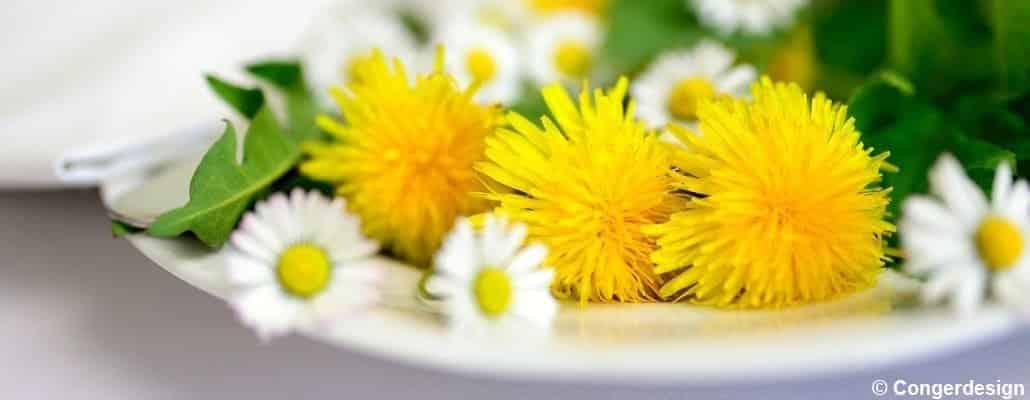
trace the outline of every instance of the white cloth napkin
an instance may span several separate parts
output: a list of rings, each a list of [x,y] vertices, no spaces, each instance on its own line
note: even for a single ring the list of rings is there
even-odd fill
[[[183,0],[171,2],[160,0],[97,0],[82,2],[67,0],[15,0],[5,2],[0,17],[0,152],[0,189],[95,184],[106,177],[173,157],[182,152],[201,150],[222,131],[220,120],[232,113],[207,90],[202,74],[213,73],[241,80],[240,65],[264,56],[287,56],[312,18],[326,6],[326,1]]]

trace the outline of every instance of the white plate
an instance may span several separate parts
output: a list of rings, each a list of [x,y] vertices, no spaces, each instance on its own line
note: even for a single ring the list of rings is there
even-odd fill
[[[918,307],[915,296],[917,282],[888,270],[882,274],[878,287],[833,302],[777,311],[724,311],[684,304],[591,305],[563,304],[552,336],[536,340],[512,338],[460,338],[449,334],[440,317],[419,306],[414,297],[419,271],[383,258],[383,266],[391,270],[388,304],[339,325],[305,334],[336,346],[402,362],[440,370],[504,378],[607,383],[660,384],[748,382],[850,372],[928,358],[963,349],[1003,335],[1018,327],[1017,318],[992,305],[974,316],[959,321],[943,308]],[[154,262],[182,280],[215,296],[224,297],[227,291],[219,275],[221,257],[194,241],[185,239],[167,240],[135,235],[128,240]],[[186,163],[155,174],[128,176],[103,185],[104,201],[111,205],[142,182],[150,181],[146,196],[129,199],[155,212],[184,200],[182,193],[192,167]]]

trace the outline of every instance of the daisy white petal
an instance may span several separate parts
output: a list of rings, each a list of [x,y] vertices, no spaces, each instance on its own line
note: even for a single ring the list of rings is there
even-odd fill
[[[992,190],[992,206],[996,209],[1001,209],[1009,199],[1013,184],[1013,174],[1008,162],[1003,162],[998,165],[995,173]]]
[[[521,296],[515,299],[515,304],[513,304],[511,313],[517,316],[521,319],[541,327],[549,327],[553,322],[558,310],[558,306],[550,293],[547,289],[525,291]]]
[[[911,230],[905,230],[906,234],[903,244],[909,259],[905,266],[907,271],[914,274],[921,274],[937,270],[943,270],[951,266],[960,266],[964,263],[977,262],[978,256],[974,248],[971,244],[960,242],[964,239],[953,239],[949,237],[933,237],[928,235],[919,237],[914,237]],[[964,238],[967,243],[969,238]],[[903,224],[903,230],[907,228]]]
[[[345,263],[350,261],[363,260],[374,255],[378,252],[379,247],[377,243],[367,239],[365,240],[357,240],[353,243],[349,245],[335,244],[330,243],[325,245],[326,250],[328,251],[332,260],[338,263]]]
[[[230,243],[242,252],[254,258],[262,261],[271,263],[277,261],[277,255],[273,248],[267,247],[248,232],[242,231],[236,231],[230,238]]]
[[[653,128],[663,128],[670,122],[689,125],[693,130],[697,124],[697,108],[703,101],[724,95],[736,97],[747,97],[749,88],[757,76],[754,67],[743,65],[733,69],[732,65],[735,55],[732,51],[716,42],[705,40],[689,50],[674,50],[661,55],[631,86],[631,92],[638,107],[638,116]]]
[[[939,303],[946,297],[957,292],[958,287],[972,275],[976,273],[975,269],[964,267],[954,267],[945,269],[931,278],[923,288],[921,296],[925,303]]]
[[[240,225],[244,230],[248,232],[263,246],[273,248],[277,248],[283,245],[275,228],[269,225],[251,213],[242,218]]]
[[[252,289],[231,298],[230,303],[236,311],[242,323],[254,329],[262,340],[269,340],[287,333],[292,330],[296,319],[297,313],[302,306],[297,302],[288,298],[274,285],[267,285]]]
[[[725,47],[716,42],[708,40],[703,40],[696,45],[692,53],[696,57],[695,62],[699,73],[711,76],[722,73],[728,69],[733,62],[735,55]]]
[[[976,263],[976,259],[974,255],[965,255],[960,252],[956,252],[934,257],[913,257],[906,262],[905,269],[908,273],[920,275],[925,274],[930,274],[934,276],[942,274],[952,269],[961,269],[965,268],[969,265]]]
[[[930,179],[931,191],[945,202],[949,208],[955,212],[957,217],[961,219],[966,225],[973,225],[981,218],[987,207],[987,202],[984,195],[968,177],[963,170],[958,160],[949,154],[944,154],[930,170]]]
[[[324,295],[310,301],[309,308],[313,322],[323,324],[333,322],[339,318],[366,309],[380,301],[381,292],[373,287],[350,286],[347,290],[333,290]]]
[[[987,275],[982,271],[976,271],[966,277],[964,281],[960,283],[955,291],[952,295],[952,306],[959,315],[971,315],[979,308],[984,299],[984,295],[986,288]]]
[[[454,277],[470,277],[480,259],[477,240],[471,223],[465,219],[460,219],[445,240],[444,244],[440,250],[434,258],[435,269],[441,273]]]
[[[337,284],[345,284],[352,281],[355,285],[363,285],[376,286],[386,278],[386,272],[379,263],[373,262],[368,258],[364,259],[351,261],[345,268],[339,268],[334,271],[333,281]]]
[[[492,214],[488,214],[484,219],[483,225],[479,232],[477,246],[480,251],[480,259],[487,264],[495,264],[498,245],[504,236],[506,227],[501,224],[506,222],[504,222]]]
[[[554,269],[536,269],[521,275],[518,279],[514,281],[514,285],[519,288],[526,289],[537,289],[542,288],[547,289],[553,280],[554,274]]]
[[[265,223],[277,227],[280,235],[280,240],[286,243],[290,243],[295,241],[303,235],[303,228],[298,218],[294,216],[287,197],[282,193],[275,193],[265,201],[266,205],[265,209],[267,214]]]
[[[790,24],[798,10],[808,4],[808,0],[688,0],[688,4],[692,7],[702,23],[714,28],[724,35],[728,35],[738,31],[759,35],[770,33],[773,29],[786,26]]]
[[[962,222],[955,217],[951,212],[937,201],[925,196],[914,195],[905,200],[903,211],[907,221],[917,225],[922,226],[941,232],[961,232],[963,228]]]
[[[720,91],[726,93],[730,93],[736,95],[746,95],[751,85],[757,78],[757,71],[752,65],[741,65],[731,69],[727,72],[716,82]]]
[[[471,327],[463,329],[470,329],[474,331],[488,325],[486,318],[479,317],[482,311],[475,298],[470,292],[468,286],[462,286],[456,291],[445,297],[441,296],[443,300],[441,310],[451,325],[452,323],[452,329],[462,329],[461,326]],[[480,332],[471,332],[477,334]]]
[[[227,257],[226,276],[227,283],[237,286],[246,286],[262,284],[273,283],[276,278],[273,269],[269,267],[267,263],[260,261],[232,250]]]
[[[1003,213],[1013,218],[1019,218],[1020,216],[1024,216],[1030,213],[1030,187],[1025,180],[1018,180],[1013,186],[1009,194],[1008,204],[1003,205],[1002,210]]]
[[[453,296],[459,292],[468,288],[468,282],[461,281],[448,277],[446,277],[439,275],[429,277],[426,281],[425,286],[426,291],[434,296],[442,298],[448,298]]]
[[[1008,306],[1024,312],[1030,311],[1030,283],[1011,276],[1000,276],[992,281],[992,291],[999,301]]]
[[[495,217],[489,216],[483,230],[481,248],[485,250],[482,256],[482,261],[490,265],[503,265],[509,262],[523,244],[527,234],[527,229],[525,225],[517,224],[509,228],[506,226],[504,221]]]
[[[1020,285],[1024,285],[1028,288],[1030,288],[1030,257],[1026,257],[1016,266],[1006,272],[1007,277],[1018,281]]]
[[[539,244],[532,244],[520,250],[508,265],[508,270],[514,274],[519,274],[528,272],[539,266],[546,259],[548,251],[546,246]]]

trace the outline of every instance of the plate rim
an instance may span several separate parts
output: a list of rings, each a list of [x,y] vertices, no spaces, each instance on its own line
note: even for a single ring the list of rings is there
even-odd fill
[[[464,346],[460,351],[448,352],[437,349],[427,350],[392,342],[404,337],[377,330],[366,324],[367,331],[353,330],[349,332],[301,332],[302,335],[337,348],[408,366],[468,376],[489,377],[498,379],[565,383],[671,385],[715,385],[810,379],[847,373],[852,374],[906,363],[922,361],[971,349],[1010,336],[1021,324],[1020,320],[998,307],[987,307],[978,312],[976,321],[955,319],[954,325],[976,325],[975,329],[952,329],[949,336],[938,333],[933,345],[920,345],[909,338],[909,346],[902,352],[883,348],[878,357],[855,357],[854,353],[842,352],[853,357],[830,363],[798,369],[786,368],[781,365],[751,366],[729,374],[732,370],[724,367],[708,370],[692,369],[688,375],[678,368],[680,360],[659,357],[654,349],[632,348],[620,351],[583,352],[579,351],[564,352],[559,348],[551,348],[568,357],[579,357],[581,362],[543,361],[529,357],[520,357],[510,346],[499,352],[497,348]],[[173,243],[183,243],[182,239],[162,239],[138,235],[127,235],[128,241],[151,261],[172,275],[203,292],[224,300],[226,289],[183,273],[183,269],[168,265],[173,262],[157,250],[172,251]],[[122,193],[144,182],[153,171],[139,171],[105,181],[100,186],[101,199],[106,205]],[[644,362],[645,368],[636,363],[616,362],[621,358]],[[408,341],[417,341],[422,334],[406,336]],[[526,350],[518,345],[515,350]]]

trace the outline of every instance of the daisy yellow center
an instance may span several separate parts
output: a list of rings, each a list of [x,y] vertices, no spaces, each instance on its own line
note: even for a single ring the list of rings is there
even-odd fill
[[[395,60],[388,61],[379,51],[365,58],[358,67],[362,79],[349,83],[346,89],[333,89],[330,94],[339,105],[344,122],[328,115],[318,116],[317,124],[332,136],[332,141],[306,142],[301,149],[310,157],[300,165],[301,172],[308,177],[335,185],[337,195],[345,198],[349,209],[361,217],[364,233],[385,245],[400,258],[417,266],[425,267],[458,216],[474,214],[485,210],[487,202],[472,194],[485,191],[482,177],[475,172],[474,164],[484,159],[485,142],[501,119],[499,108],[476,103],[473,89],[461,89],[452,75],[445,74],[441,49],[434,72],[418,76],[413,83],[402,64]]]
[[[553,56],[555,65],[559,72],[566,76],[578,78],[584,78],[592,67],[592,55],[588,46],[580,41],[573,40],[569,40],[561,43],[555,48]]]
[[[693,135],[675,126],[671,128],[689,149],[678,163],[680,191],[701,195],[692,199],[690,209],[673,215],[669,222],[651,227],[648,232],[656,237],[660,248],[652,254],[657,273],[679,272],[661,288],[661,296],[724,307],[773,307],[820,301],[872,286],[885,261],[885,239],[895,228],[885,220],[890,190],[878,187],[887,154],[874,155],[873,150],[865,147],[845,109],[820,95],[809,99],[797,85],[776,83],[766,78],[752,88],[753,101],[725,100],[702,102],[697,111],[704,136]]]
[[[628,80],[622,79],[610,92],[581,93],[578,106],[559,84],[543,88],[543,97],[555,119],[545,119],[541,127],[518,114],[510,114],[511,129],[502,129],[488,146],[488,162],[479,164],[479,169],[495,181],[507,186],[507,190],[497,190],[485,195],[498,203],[498,212],[527,225],[532,240],[542,242],[550,248],[547,264],[555,268],[553,289],[558,296],[586,301],[611,302],[634,302],[655,300],[660,280],[647,256],[655,249],[655,241],[644,234],[643,227],[666,221],[670,214],[685,207],[687,200],[676,195],[670,171],[672,153],[628,111],[634,108],[624,106]]]
[[[283,289],[296,297],[307,298],[313,297],[325,289],[329,282],[331,275],[331,264],[326,252],[319,247],[309,244],[295,244],[286,249],[280,256],[276,270],[278,278]]]
[[[476,278],[473,284],[474,295],[481,312],[485,315],[492,318],[499,316],[506,312],[510,306],[512,302],[513,285],[508,275],[501,269],[494,267],[483,268]]]
[[[1024,251],[1024,238],[1018,227],[1007,219],[996,216],[991,216],[984,219],[977,231],[975,237],[976,246],[981,257],[989,268],[995,270],[1005,270],[1014,266]]]
[[[491,80],[495,77],[497,70],[497,64],[492,54],[486,50],[481,48],[477,48],[469,51],[466,55],[466,67],[475,81],[487,82]]]
[[[670,113],[679,120],[689,121],[693,121],[697,119],[697,108],[701,101],[713,98],[716,94],[716,89],[710,80],[698,77],[692,77],[680,81],[675,85],[670,93],[667,106]]]

